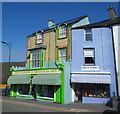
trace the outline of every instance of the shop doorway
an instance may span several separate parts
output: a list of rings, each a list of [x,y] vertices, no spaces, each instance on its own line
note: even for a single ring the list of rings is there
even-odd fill
[[[74,99],[75,101],[79,101],[82,102],[82,86],[79,84],[73,84],[74,96],[75,94]]]

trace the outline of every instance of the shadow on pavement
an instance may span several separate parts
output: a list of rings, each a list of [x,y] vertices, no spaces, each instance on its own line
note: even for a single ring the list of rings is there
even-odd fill
[[[106,110],[102,113],[105,114],[120,114],[120,112],[112,110]]]

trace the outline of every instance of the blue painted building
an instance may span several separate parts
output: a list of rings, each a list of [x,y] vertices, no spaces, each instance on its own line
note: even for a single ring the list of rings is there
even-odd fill
[[[80,100],[83,103],[107,103],[112,96],[117,96],[116,74],[115,63],[115,55],[113,43],[113,38],[112,29],[111,25],[115,24],[120,23],[120,22],[119,18],[115,17],[114,19],[110,19],[91,24],[80,27],[77,27],[72,30],[72,54],[71,73],[72,93],[72,102]]]

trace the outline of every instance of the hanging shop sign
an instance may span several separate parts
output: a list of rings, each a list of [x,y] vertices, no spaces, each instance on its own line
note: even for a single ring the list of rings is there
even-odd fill
[[[45,69],[43,70],[30,70],[18,71],[14,71],[13,70],[12,75],[24,75],[37,74],[54,74],[61,73],[60,69]]]
[[[86,71],[98,71],[99,70],[99,66],[81,66],[81,70]]]

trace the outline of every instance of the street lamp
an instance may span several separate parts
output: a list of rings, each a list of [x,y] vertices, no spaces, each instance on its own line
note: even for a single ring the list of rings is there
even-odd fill
[[[1,43],[6,44],[9,48],[9,58],[8,65],[8,69],[7,80],[9,78],[10,74],[10,65],[11,53],[11,41],[9,44],[3,41],[1,41]],[[8,86],[6,86],[5,93],[6,96],[8,96]]]
[[[9,44],[3,41],[1,41],[1,43],[6,44],[9,48],[9,55],[8,68],[8,73],[7,78],[9,78],[10,74],[10,65],[11,53],[11,41]]]

